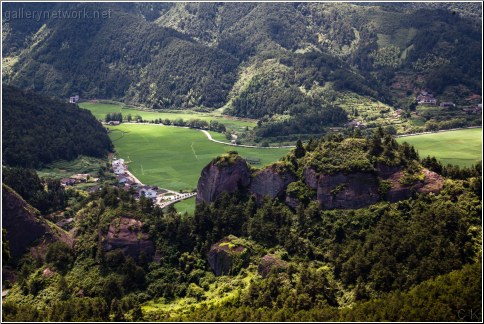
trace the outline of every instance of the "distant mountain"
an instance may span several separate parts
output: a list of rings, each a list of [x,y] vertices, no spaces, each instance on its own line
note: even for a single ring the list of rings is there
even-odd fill
[[[325,110],[334,99],[334,91],[348,91],[378,99],[389,104],[404,106],[418,89],[428,88],[438,95],[444,94],[449,97],[465,94],[481,94],[482,51],[481,26],[482,5],[474,3],[445,4],[267,3],[161,3],[95,4],[28,4],[6,3],[3,10],[12,12],[20,8],[50,12],[54,10],[110,11],[110,19],[7,19],[3,20],[4,81],[22,88],[34,89],[50,95],[66,97],[76,92],[85,98],[113,98],[158,109],[169,108],[191,108],[214,109],[225,106],[231,114],[258,118],[275,114],[308,115],[315,110]],[[298,105],[305,108],[294,109]]]
[[[2,110],[2,134],[3,164],[11,166],[38,167],[59,159],[71,160],[82,154],[97,157],[105,156],[113,147],[105,129],[94,117],[89,111],[80,108],[73,104],[65,103],[58,100],[49,98],[31,91],[23,91],[11,86],[5,86],[1,89],[3,93]]]

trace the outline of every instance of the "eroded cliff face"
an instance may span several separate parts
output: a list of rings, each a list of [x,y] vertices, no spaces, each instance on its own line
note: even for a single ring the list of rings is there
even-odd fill
[[[228,162],[213,161],[206,166],[202,171],[197,188],[197,196],[196,200],[197,204],[204,202],[212,202],[223,192],[232,193],[241,188],[245,188],[251,183],[251,174],[248,166],[245,160],[239,157],[235,157],[232,161]]]
[[[264,196],[268,196],[272,198],[284,198],[287,187],[289,184],[297,180],[297,178],[292,172],[288,171],[278,172],[273,168],[270,167],[259,171],[254,175],[249,189],[251,193],[255,195],[257,201],[260,201]]]
[[[391,185],[391,189],[387,192],[384,199],[390,202],[394,202],[410,198],[414,193],[438,193],[443,187],[444,181],[443,177],[436,173],[423,168],[424,179],[421,181],[417,181],[411,185],[404,185],[400,182],[404,175],[402,171],[398,171],[388,176],[385,180],[389,181]]]
[[[216,276],[229,275],[235,274],[243,267],[247,265],[248,259],[250,252],[246,247],[236,243],[237,237],[231,235],[224,238],[211,246],[210,250],[207,257],[210,267]]]
[[[380,198],[378,190],[378,179],[375,175],[370,173],[357,172],[348,174],[339,173],[332,175],[320,175],[317,184],[317,199],[321,209],[356,209],[376,203]]]
[[[47,221],[43,218],[38,211],[27,203],[13,190],[7,186],[2,185],[2,227],[6,229],[7,233],[6,237],[12,257],[17,257],[29,251],[33,253],[37,253],[42,257],[49,243],[60,240],[69,245],[72,243],[69,237],[53,224],[49,225]]]
[[[114,219],[111,223],[107,234],[104,238],[104,249],[108,251],[116,249],[121,249],[125,255],[131,256],[134,260],[138,260],[141,254],[144,254],[147,259],[151,260],[155,252],[155,248],[153,242],[149,239],[149,235],[142,231],[142,222],[132,218],[123,217]]]
[[[421,170],[421,180],[416,180],[409,184],[404,179],[405,175],[402,166],[389,166],[382,164],[377,164],[374,171],[362,171],[346,173],[342,172],[331,174],[324,174],[324,172],[318,172],[312,168],[306,168],[301,172],[304,184],[315,191],[317,200],[321,209],[355,209],[365,207],[376,203],[381,200],[393,202],[410,198],[415,193],[437,193],[442,189],[444,180],[440,175],[426,169]],[[295,208],[300,204],[297,198],[286,194],[287,188],[289,184],[298,180],[297,176],[286,168],[277,168],[273,166],[257,171],[251,176],[249,168],[242,158],[238,157],[233,164],[217,164],[213,162],[203,169],[198,186],[197,203],[203,202],[212,202],[223,192],[234,193],[237,189],[244,188],[260,202],[264,196],[284,200],[288,206]]]

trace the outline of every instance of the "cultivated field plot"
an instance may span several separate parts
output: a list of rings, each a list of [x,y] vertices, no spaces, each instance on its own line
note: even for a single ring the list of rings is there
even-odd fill
[[[264,149],[235,147],[216,143],[209,141],[203,133],[197,130],[168,126],[132,124],[122,124],[118,126],[110,127],[110,136],[113,141],[118,156],[125,159],[128,163],[129,170],[144,183],[174,190],[190,190],[195,189],[202,170],[213,158],[225,152],[235,150],[243,157],[253,160],[259,159],[261,163],[257,167],[276,161],[287,153],[290,149]]]
[[[124,107],[122,104],[114,103],[102,103],[84,102],[79,104],[80,107],[91,111],[94,116],[98,119],[104,120],[107,113],[120,112],[125,119],[129,113],[133,118],[138,115],[141,116],[143,120],[149,121],[161,118],[162,119],[169,119],[172,121],[176,119],[182,119],[186,121],[194,119],[200,119],[209,122],[210,120],[217,121],[224,124],[229,129],[235,131],[241,131],[247,127],[251,129],[256,126],[256,121],[250,121],[235,119],[230,118],[232,117],[216,115],[218,113],[201,113],[192,111],[188,112],[184,111],[180,112],[168,112],[146,111]]]
[[[406,142],[414,146],[418,151],[421,158],[428,156],[434,156],[438,159],[445,165],[450,163],[455,165],[464,166],[469,166],[482,159],[482,128],[476,128],[472,129],[468,129],[427,134],[399,138],[396,140],[400,143]]]

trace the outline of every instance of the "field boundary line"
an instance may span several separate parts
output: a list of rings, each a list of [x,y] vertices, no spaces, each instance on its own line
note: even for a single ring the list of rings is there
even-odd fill
[[[430,134],[434,134],[444,132],[449,132],[462,130],[469,129],[482,128],[482,126],[471,126],[469,127],[455,128],[451,129],[443,130],[432,131],[416,133],[406,134],[396,135],[393,137],[397,138],[414,136]]]

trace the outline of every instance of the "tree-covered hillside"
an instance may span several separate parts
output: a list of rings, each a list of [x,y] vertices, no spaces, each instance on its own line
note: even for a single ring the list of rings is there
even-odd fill
[[[40,167],[46,164],[59,159],[70,160],[80,155],[100,157],[104,156],[114,148],[105,130],[88,110],[82,109],[75,105],[62,102],[58,100],[49,98],[31,91],[23,91],[10,86],[5,86],[1,89],[3,93],[2,110],[2,145],[3,153],[2,157],[4,165],[27,167]]]
[[[294,209],[278,199],[254,197],[242,189],[230,193],[221,193],[211,204],[199,203],[193,217],[179,214],[172,208],[163,211],[143,197],[136,201],[130,191],[105,186],[92,194],[71,196],[76,202],[71,209],[76,243],[72,248],[59,243],[50,245],[44,258],[27,256],[10,259],[7,265],[17,273],[15,282],[7,282],[9,291],[2,305],[3,318],[8,321],[310,321],[455,321],[459,320],[480,321],[482,314],[468,315],[481,306],[481,216],[482,210],[481,171],[479,167],[452,172],[440,170],[448,176],[439,192],[414,194],[411,198],[392,203],[382,200],[362,208],[321,210],[311,190],[299,190],[300,204]],[[271,169],[278,173],[291,169],[302,178],[304,166],[322,168],[324,180],[336,173],[371,172],[372,163],[388,165],[381,169],[388,173],[390,165],[406,164],[405,174],[419,165],[415,151],[405,145],[399,146],[382,133],[370,138],[329,136],[297,147]],[[233,153],[214,159],[214,168],[228,168],[240,165],[240,157]],[[349,161],[342,169],[334,170],[334,163],[343,158]],[[139,253],[130,251],[134,243],[138,246],[150,246]],[[438,164],[426,158],[425,165],[437,169]],[[237,172],[225,173],[218,174],[233,178]],[[297,180],[292,189],[304,189]],[[327,156],[333,147],[337,154]],[[345,150],[351,142],[354,150]]]
[[[474,4],[443,5],[362,5],[347,3],[181,3],[165,4],[132,3],[128,4],[81,4],[21,5],[32,10],[110,10],[110,19],[45,19],[38,22],[18,19],[3,19],[4,81],[25,88],[31,88],[52,95],[64,97],[77,93],[86,98],[114,98],[155,108],[173,108],[202,107],[210,109],[226,106],[229,113],[253,117],[285,113],[305,116],[325,105],[318,102],[323,98],[335,96],[332,92],[345,90],[374,98],[404,108],[419,89],[425,88],[444,98],[459,100],[473,94],[481,94],[481,24],[474,14],[482,11],[482,6]],[[10,3],[4,9],[12,11],[19,8],[20,4]],[[293,107],[301,104],[314,106],[294,111]],[[277,98],[294,97],[294,102]]]

